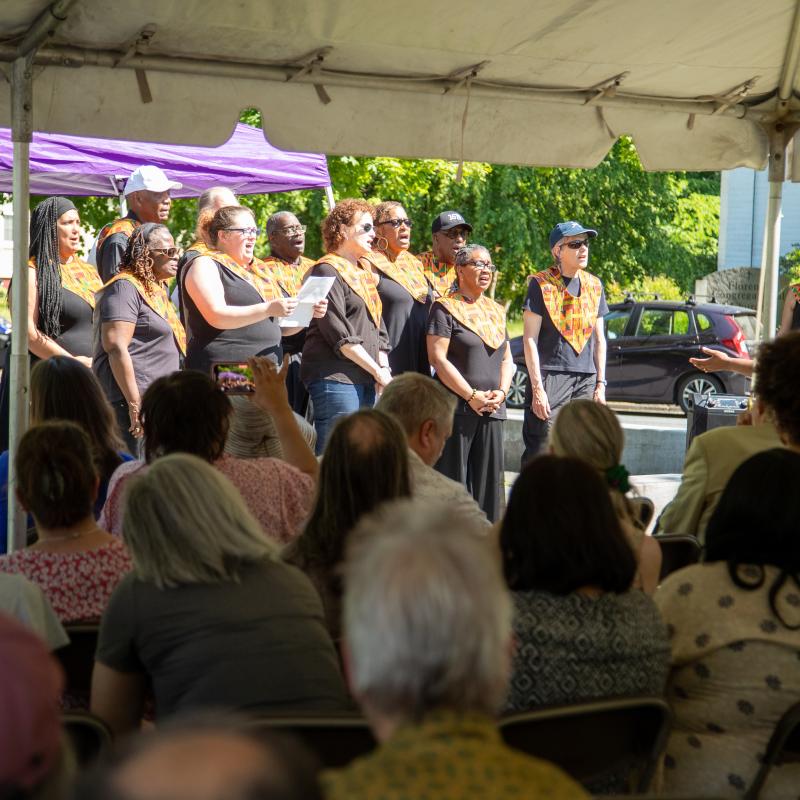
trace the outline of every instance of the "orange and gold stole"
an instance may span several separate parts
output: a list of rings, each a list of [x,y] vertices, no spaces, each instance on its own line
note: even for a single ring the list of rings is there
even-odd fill
[[[453,317],[480,337],[486,345],[495,350],[502,346],[506,339],[506,313],[504,307],[484,294],[473,302],[456,290],[451,292],[445,297],[438,298],[436,302],[442,305]]]
[[[118,233],[123,233],[129,237],[138,226],[142,225],[139,221],[126,217],[114,221],[104,226],[99,233],[96,242],[96,251],[99,251],[103,243],[108,236]]]
[[[305,276],[314,263],[311,259],[300,256],[300,264],[294,264],[283,260],[276,256],[271,255],[260,261],[270,278],[276,281],[288,297],[296,297],[300,289]]]
[[[62,287],[77,295],[93,308],[95,307],[95,295],[102,287],[102,282],[95,268],[73,256],[69,261],[60,265]],[[31,258],[28,263],[30,267],[35,268],[35,260]]]
[[[424,304],[428,297],[429,286],[424,274],[422,263],[407,251],[401,251],[394,262],[390,261],[386,255],[379,251],[372,251],[361,258],[403,287],[416,301]]]
[[[447,295],[456,280],[456,271],[454,266],[438,262],[430,251],[426,251],[417,255],[416,258],[422,263],[424,276],[433,288],[437,297],[443,297]]]
[[[102,288],[103,291],[118,280],[125,280],[134,285],[141,297],[153,311],[167,321],[173,333],[177,344],[182,354],[186,354],[186,335],[175,308],[169,299],[166,288],[162,283],[150,283],[146,284],[128,271],[121,271],[111,278]]]
[[[232,258],[221,251],[208,248],[202,245],[206,251],[201,254],[206,255],[227,268],[255,288],[264,301],[268,303],[277,299],[281,299],[283,295],[278,284],[271,276],[260,260],[254,257],[252,264],[248,267],[241,266]]]
[[[318,260],[315,264],[327,264],[332,266],[353,291],[364,301],[376,327],[380,326],[382,311],[382,302],[377,290],[377,282],[371,270],[353,264],[343,257],[332,253],[328,253]]]
[[[593,275],[584,271],[578,272],[581,288],[580,297],[573,297],[567,290],[563,282],[561,274],[557,267],[552,267],[532,276],[541,289],[544,304],[555,327],[576,352],[580,354],[593,332],[596,322],[602,290],[602,285],[599,279]]]

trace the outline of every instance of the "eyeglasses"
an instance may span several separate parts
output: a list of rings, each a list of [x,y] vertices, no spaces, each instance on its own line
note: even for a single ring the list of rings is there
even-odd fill
[[[368,233],[374,230],[374,225],[371,223],[364,223],[361,227],[356,229],[358,233]]]
[[[232,227],[224,229],[224,230],[233,232],[237,232],[241,233],[243,237],[256,237],[262,233],[262,229],[257,227]]]
[[[411,228],[413,224],[411,220],[407,218],[402,219],[392,219],[381,221],[375,225],[383,225],[388,224],[397,229],[403,226]]]
[[[277,229],[282,233],[287,236],[301,233],[305,233],[307,229],[307,225],[293,225]]]
[[[150,253],[157,254],[165,255],[169,259],[171,259],[179,257],[181,253],[180,249],[176,247],[172,247],[170,248],[148,248]]]
[[[497,266],[490,262],[480,261],[470,261],[465,264],[475,267],[481,271],[496,272],[497,270]]]
[[[463,229],[449,229],[451,230],[439,231],[448,238],[452,240],[456,240],[460,239],[467,240],[469,236],[469,232]]]
[[[589,248],[590,244],[588,239],[583,239],[581,240],[575,240],[567,242],[563,245],[573,250],[578,250],[582,247],[586,247]]]

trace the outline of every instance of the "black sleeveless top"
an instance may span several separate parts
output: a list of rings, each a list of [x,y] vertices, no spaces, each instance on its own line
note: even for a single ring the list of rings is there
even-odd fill
[[[208,373],[213,362],[243,362],[254,355],[267,356],[277,363],[282,360],[281,330],[278,324],[271,318],[235,329],[223,330],[211,326],[200,313],[185,287],[186,271],[195,258],[190,258],[181,264],[179,275],[182,314],[187,336],[186,367]],[[215,261],[223,287],[226,304],[232,306],[247,306],[265,302],[253,286],[223,265]],[[192,253],[195,257],[200,254]]]
[[[91,357],[93,353],[93,329],[92,325],[93,309],[85,300],[78,295],[62,287],[62,309],[59,321],[61,333],[53,340],[73,356],[86,356]]]
[[[792,313],[792,317],[790,329],[792,330],[796,330],[800,329],[800,298],[795,303]],[[791,292],[793,291],[792,287],[789,287],[788,291]]]

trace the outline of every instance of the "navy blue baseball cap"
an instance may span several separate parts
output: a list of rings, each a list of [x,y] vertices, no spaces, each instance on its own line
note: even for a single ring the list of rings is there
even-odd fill
[[[597,231],[592,229],[585,228],[576,221],[566,221],[556,224],[551,231],[549,237],[549,242],[551,250],[563,237],[584,234],[588,234],[589,238],[593,238],[597,236]]]

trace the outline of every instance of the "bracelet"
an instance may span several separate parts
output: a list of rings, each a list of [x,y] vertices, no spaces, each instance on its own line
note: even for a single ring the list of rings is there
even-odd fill
[[[497,390],[503,393],[503,402],[505,402],[507,398],[507,392],[501,388],[500,388]]]
[[[469,403],[475,398],[477,392],[477,388],[473,388],[470,396],[467,400],[466,402]]]
[[[596,386],[599,385],[607,386],[607,380],[597,380],[596,382]]]

